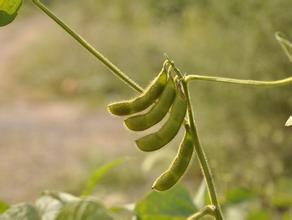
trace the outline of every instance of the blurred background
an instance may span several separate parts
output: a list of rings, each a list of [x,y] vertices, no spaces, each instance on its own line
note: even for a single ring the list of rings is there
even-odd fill
[[[117,204],[135,201],[149,191],[153,181],[168,165],[175,153],[182,133],[168,146],[156,153],[141,153],[134,144],[134,140],[141,135],[126,131],[120,118],[111,116],[105,108],[108,103],[134,96],[135,92],[114,76],[29,1],[26,1],[16,21],[0,30],[0,159],[0,198],[13,203],[34,199],[44,189],[62,190],[76,194],[80,193],[88,177],[96,168],[113,159],[126,157],[130,158],[125,164],[108,174],[98,186],[96,191],[100,198],[111,204]],[[161,70],[165,51],[185,73],[260,80],[275,80],[291,76],[291,65],[274,37],[275,31],[282,31],[292,40],[292,2],[287,0],[247,1],[231,0],[200,0],[146,1],[122,0],[104,1],[98,0],[76,1],[59,1],[47,0],[47,4],[62,18],[125,72],[144,87]],[[262,197],[262,203],[272,210],[281,210],[283,201],[292,206],[292,129],[283,126],[292,112],[291,87],[267,88],[257,88],[199,81],[192,81],[191,93],[200,136],[214,174],[221,198],[230,189],[241,187],[257,193]],[[199,187],[202,177],[197,161],[194,156],[193,164],[183,181],[193,192]],[[286,195],[291,194],[284,199],[279,195]]]

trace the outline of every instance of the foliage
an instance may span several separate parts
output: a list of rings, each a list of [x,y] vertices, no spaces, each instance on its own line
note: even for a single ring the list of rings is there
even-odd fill
[[[9,208],[9,205],[4,202],[0,200],[0,214],[1,214]]]
[[[87,184],[86,185],[85,189],[82,194],[84,196],[88,196],[93,194],[95,187],[100,179],[102,179],[104,175],[110,171],[111,170],[120,165],[124,162],[125,162],[125,159],[118,159],[116,160],[111,162],[97,169],[88,180]]]
[[[253,7],[254,11],[248,10],[241,10],[239,1],[230,2],[226,1],[225,8],[220,7],[219,3],[213,1],[209,1],[204,4],[199,4],[195,6],[185,7],[185,1],[180,3],[178,2],[168,7],[176,10],[168,10],[172,13],[184,17],[182,30],[187,36],[191,24],[197,24],[191,16],[195,10],[200,17],[205,19],[200,21],[202,24],[206,23],[211,34],[217,33],[218,28],[226,25],[227,29],[225,35],[228,39],[232,39],[232,35],[237,26],[252,33],[255,37],[249,42],[250,39],[244,39],[242,43],[247,45],[246,57],[242,65],[241,60],[242,56],[235,56],[234,66],[240,64],[238,70],[239,73],[246,70],[253,70],[261,77],[258,70],[264,70],[272,74],[272,71],[279,70],[287,70],[286,66],[277,59],[271,59],[275,65],[253,62],[252,59],[258,60],[256,54],[260,54],[260,57],[267,59],[266,54],[272,57],[274,56],[267,52],[271,47],[268,42],[263,41],[261,36],[271,31],[271,26],[266,26],[266,30],[261,29],[257,31],[258,24],[250,23],[255,19],[260,22],[258,15],[264,12],[267,7],[276,7],[271,0],[267,6],[265,6],[249,1],[245,4],[248,9]],[[178,220],[183,219],[194,212],[198,210],[192,203],[188,203],[192,200],[186,198],[188,194],[175,189],[166,192],[158,197],[153,192],[143,200],[137,203],[134,213],[138,219],[170,219],[169,215]],[[72,201],[65,201],[61,200],[58,192],[55,197],[59,206],[58,211],[54,211],[54,218],[59,219],[72,219],[80,216],[84,219],[92,219],[97,218],[112,219],[110,211],[98,202],[89,198],[77,198]],[[257,193],[247,191],[242,188],[238,188],[233,191],[228,192],[225,201],[225,210],[227,213],[230,207],[236,207],[237,212],[241,213],[240,209],[243,203],[249,203],[251,200],[260,200]],[[20,204],[10,208],[1,215],[0,219],[6,220],[15,219],[39,219],[40,210],[34,206],[26,204]],[[269,202],[275,207],[284,209],[285,213],[280,212],[281,215],[289,217],[291,201],[290,191],[286,189],[287,187],[285,182],[284,186],[280,184],[279,197],[276,193],[269,197]],[[271,213],[262,211],[262,204],[257,201],[255,206],[252,202],[249,207],[250,211],[245,213],[248,219],[271,219]],[[283,93],[289,95],[288,90],[284,90],[270,94],[269,102],[275,103],[282,101],[284,107],[291,107],[291,103],[283,101],[286,99],[278,99]],[[87,191],[92,192],[95,184],[100,177],[114,166],[105,167],[103,171],[99,171],[94,177],[94,181],[90,183]],[[242,130],[252,126],[254,122],[248,125],[238,128],[238,121],[230,122],[233,137],[236,133],[240,134]],[[255,106],[254,108],[255,116],[262,119],[267,117],[268,113]],[[3,25],[7,24],[15,18],[19,5],[11,13],[11,17],[3,17]],[[269,175],[265,175],[259,180],[249,180],[257,191],[256,186],[260,183],[265,182]],[[291,163],[287,156],[282,152],[281,156],[285,158],[279,158],[278,162],[286,166]],[[249,105],[255,105],[268,106],[264,99],[259,99],[262,101],[255,100],[249,101]],[[205,59],[200,61],[202,66],[197,69],[209,70],[210,58],[204,66]],[[212,12],[211,19],[218,18],[216,22],[203,16],[207,12]],[[218,47],[217,53],[230,43],[223,40],[223,44]],[[273,174],[273,178],[283,175],[283,171],[276,170]],[[239,114],[244,105],[242,102],[238,102],[237,110]],[[233,16],[235,19],[231,21],[224,17],[227,10],[229,17]],[[207,91],[205,95],[209,97],[215,94],[213,90]],[[187,213],[184,209],[188,206],[194,208]],[[271,162],[269,166],[274,167],[275,160],[266,160]],[[174,204],[171,203],[182,196],[183,199]],[[278,140],[275,140],[270,146],[276,145]],[[221,92],[221,94],[228,95],[229,91]],[[280,109],[276,109],[281,113],[288,114]],[[256,98],[264,98],[259,93]],[[234,106],[234,103],[228,103],[229,107]],[[182,200],[183,208],[178,205]],[[283,18],[283,24],[289,19]],[[241,22],[246,19],[248,25]],[[162,0],[160,7],[165,7]],[[291,182],[287,180],[289,189]],[[236,20],[236,26],[232,23]],[[201,102],[207,99],[201,98]],[[271,183],[276,181],[272,178]],[[235,164],[233,160],[230,164]],[[41,214],[46,215],[46,211]],[[288,50],[287,55],[291,54]],[[256,46],[260,48],[255,50]],[[260,139],[258,137],[256,144]],[[275,151],[270,149],[271,153]],[[152,205],[155,200],[155,206]],[[218,64],[215,60],[214,64]],[[289,127],[289,119],[287,123]],[[266,138],[266,134],[262,137]],[[254,154],[256,158],[258,154]],[[228,113],[235,113],[231,111]],[[234,155],[232,151],[229,152]],[[159,205],[161,201],[162,206]],[[268,129],[267,131],[273,132]],[[221,127],[215,127],[216,129]],[[231,95],[230,97],[235,98]]]

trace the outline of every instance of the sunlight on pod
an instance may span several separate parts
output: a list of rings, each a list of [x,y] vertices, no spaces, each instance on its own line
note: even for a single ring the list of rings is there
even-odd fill
[[[164,66],[161,71],[158,75],[147,88],[142,94],[137,97],[130,100],[118,102],[113,103],[108,105],[108,109],[112,114],[120,116],[128,115],[136,113],[146,109],[147,108],[152,104],[154,103],[156,99],[160,96],[166,85],[167,84],[168,74]]]
[[[185,135],[182,142],[179,147],[179,151],[175,158],[168,169],[156,179],[156,180],[153,184],[152,188],[156,190],[161,191],[167,190],[174,186],[184,174],[191,160],[193,154],[194,148],[192,137],[189,126],[187,125],[185,126],[186,132],[185,130]]]
[[[139,149],[143,151],[152,151],[157,150],[169,143],[176,135],[178,132],[184,119],[186,112],[187,107],[187,103],[185,99],[178,93],[177,92],[175,100],[170,112],[169,117],[165,124],[156,132],[145,136],[135,141]]]
[[[129,118],[125,120],[125,124],[130,130],[137,131],[142,131],[147,129],[153,126],[162,120],[165,116],[169,110],[174,101],[175,95],[176,95],[176,91],[175,86],[173,81],[170,77],[165,88],[160,97],[153,107],[152,107],[150,111],[144,114],[136,115]]]

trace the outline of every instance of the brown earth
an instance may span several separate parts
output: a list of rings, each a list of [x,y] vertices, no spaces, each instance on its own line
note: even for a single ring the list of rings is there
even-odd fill
[[[0,114],[0,199],[14,203],[34,199],[41,191],[52,188],[57,189],[64,187],[64,181],[67,185],[73,181],[85,172],[85,167],[88,161],[99,159],[103,161],[107,158],[123,155],[131,149],[132,144],[129,140],[129,134],[124,130],[120,120],[109,115],[104,108],[100,110],[90,110],[83,106],[76,104],[60,102],[33,102],[17,97],[9,98],[13,91],[13,76],[8,74],[15,64],[13,59],[39,36],[38,27],[50,24],[48,20],[40,18],[32,20],[26,20],[12,24],[0,30],[0,98],[6,100],[1,104]]]

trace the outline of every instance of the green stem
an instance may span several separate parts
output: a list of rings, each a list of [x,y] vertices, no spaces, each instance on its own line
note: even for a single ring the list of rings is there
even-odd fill
[[[224,220],[220,204],[218,202],[216,189],[213,176],[207,160],[207,158],[199,139],[198,133],[194,117],[192,106],[191,99],[189,91],[188,84],[180,70],[176,68],[173,62],[169,60],[175,72],[183,79],[182,82],[183,89],[185,93],[187,101],[188,107],[188,117],[191,130],[194,140],[194,144],[197,155],[202,171],[204,175],[212,205],[214,205],[216,208],[214,212],[214,216],[215,216],[217,220]]]
[[[276,32],[275,35],[276,39],[280,44],[280,45],[282,48],[284,52],[288,58],[291,63],[292,61],[292,43],[280,35],[283,35],[279,32]]]
[[[98,51],[84,39],[73,30],[67,25],[63,22],[53,13],[43,4],[38,0],[32,0],[35,5],[39,8],[58,24],[60,26],[79,43],[93,55],[107,67],[119,78],[135,90],[139,92],[142,92],[143,90],[139,85],[130,78],[124,73],[116,66],[106,58],[103,54]]]
[[[191,216],[186,219],[189,220],[196,220],[200,219],[205,216],[208,215],[213,215],[213,217],[216,209],[216,207],[212,205],[209,205],[203,208],[203,209]]]
[[[189,75],[185,77],[185,80],[188,82],[192,80],[201,80],[217,82],[229,83],[234,84],[238,84],[252,86],[271,86],[269,87],[278,86],[292,85],[292,77],[289,77],[284,79],[272,81],[267,81],[249,80],[235,79],[231,78],[217,77],[213,76],[195,75]]]

